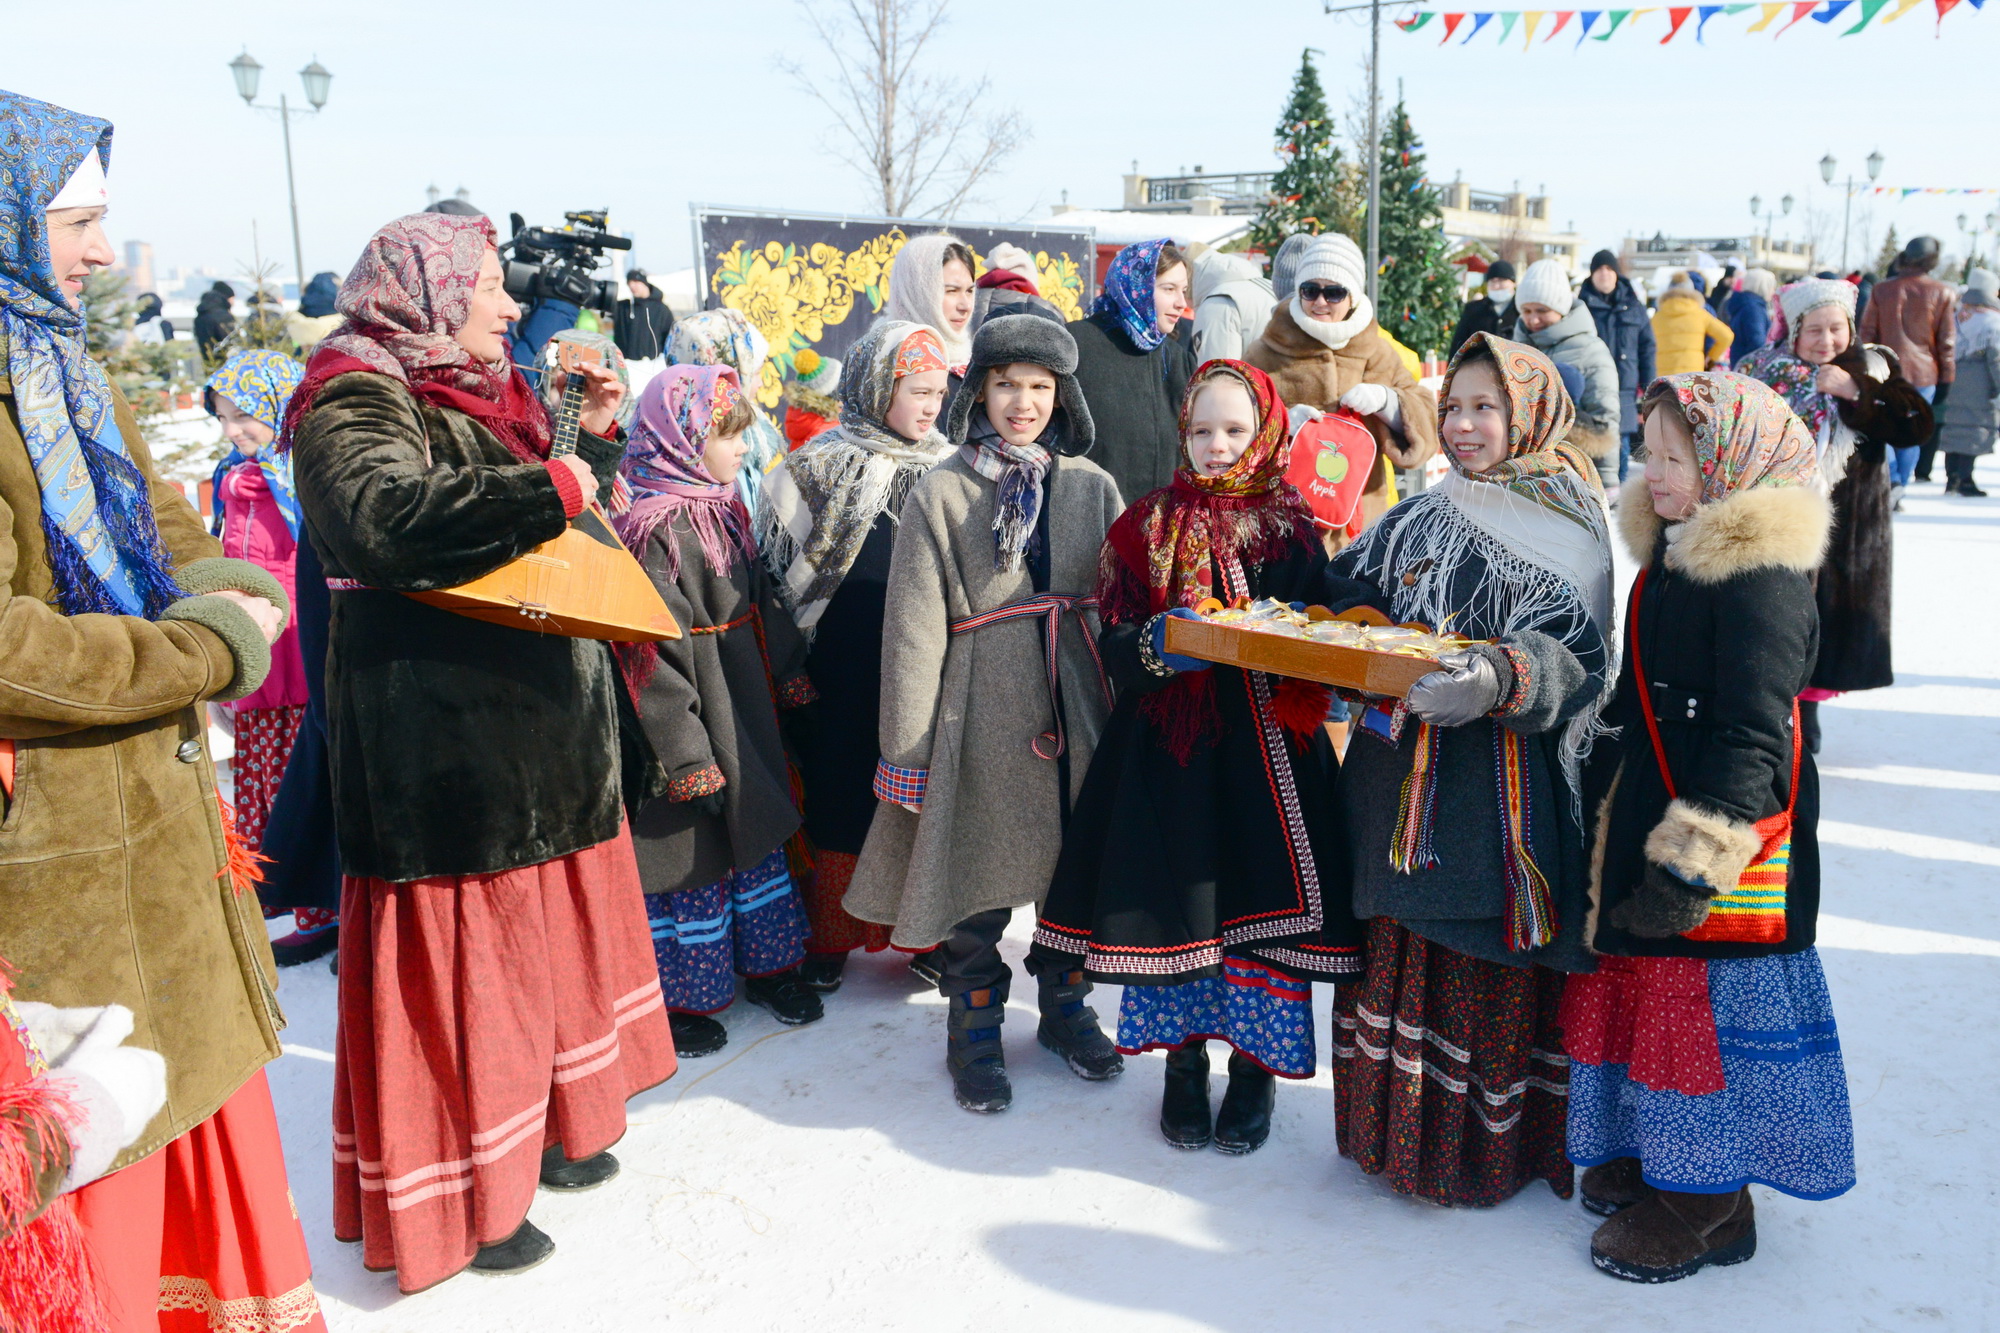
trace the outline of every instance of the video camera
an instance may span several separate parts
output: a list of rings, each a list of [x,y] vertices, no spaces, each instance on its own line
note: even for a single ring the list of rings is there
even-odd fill
[[[513,235],[502,247],[505,291],[525,308],[550,299],[612,313],[619,297],[612,282],[593,278],[606,250],[631,250],[631,239],[608,234],[608,209],[565,212],[566,226],[560,228],[528,227],[519,213],[509,214]]]

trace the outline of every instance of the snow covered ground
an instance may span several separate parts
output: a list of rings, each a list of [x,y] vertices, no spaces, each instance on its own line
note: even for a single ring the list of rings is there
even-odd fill
[[[888,956],[857,956],[823,1023],[791,1031],[742,1003],[725,1015],[732,1045],[633,1102],[620,1179],[581,1197],[540,1196],[532,1215],[559,1247],[543,1267],[511,1279],[464,1275],[410,1299],[331,1236],[329,1142],[334,983],[323,962],[285,973],[288,1054],[271,1067],[298,1207],[315,1257],[319,1294],[335,1331],[544,1330],[1143,1329],[1975,1329],[2000,1326],[2000,1152],[1991,1133],[2000,1084],[2000,552],[2000,502],[1944,500],[1921,486],[1897,522],[1897,686],[1825,707],[1822,950],[1842,1031],[1856,1120],[1861,1184],[1843,1199],[1809,1205],[1759,1188],[1760,1250],[1755,1262],[1659,1289],[1624,1285],[1594,1271],[1585,1250],[1596,1219],[1537,1184],[1492,1211],[1449,1211],[1395,1197],[1334,1153],[1324,987],[1320,991],[1322,1071],[1311,1083],[1281,1085],[1273,1140],[1248,1159],[1170,1150],[1155,1129],[1162,1057],[1136,1058],[1116,1083],[1085,1085],[1034,1044],[1031,1007],[1005,1029],[1017,1095],[1010,1113],[982,1119],[956,1109],[942,1068],[943,1005]],[[1095,1006],[1109,1022],[1117,991],[1106,987]]]

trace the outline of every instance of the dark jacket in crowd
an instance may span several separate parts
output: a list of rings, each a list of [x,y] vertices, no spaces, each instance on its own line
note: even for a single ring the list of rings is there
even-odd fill
[[[1096,426],[1096,441],[1090,459],[1112,475],[1121,496],[1138,497],[1169,483],[1180,462],[1179,410],[1185,390],[1195,368],[1189,344],[1172,336],[1150,351],[1140,351],[1110,315],[1094,315],[1065,325],[1078,346],[1077,378]]]
[[[614,317],[614,340],[622,354],[628,359],[646,359],[661,356],[674,323],[673,316],[657,289],[649,285],[647,297],[619,300]]]
[[[1476,332],[1487,332],[1503,338],[1512,338],[1512,331],[1518,318],[1514,293],[1509,292],[1505,303],[1496,303],[1491,297],[1482,296],[1466,302],[1449,343],[1448,356],[1454,356],[1467,340]]]
[[[1620,391],[1620,433],[1628,436],[1640,430],[1636,401],[1656,377],[1656,344],[1649,313],[1627,277],[1620,277],[1611,295],[1603,294],[1586,280],[1577,298],[1589,309],[1600,337],[1610,352],[1617,368]]]
[[[329,270],[315,275],[308,283],[301,297],[298,313],[309,318],[322,318],[336,313],[336,306],[339,284],[338,276]]]
[[[199,298],[194,323],[194,334],[199,350],[204,357],[212,359],[218,356],[221,347],[235,329],[236,322],[231,310],[233,291],[226,283],[218,282]]]
[[[1639,682],[1629,644],[1604,722],[1620,729],[1594,746],[1586,776],[1587,807],[1594,815],[1592,947],[1613,955],[1736,958],[1795,952],[1814,944],[1820,885],[1817,776],[1810,750],[1801,750],[1786,894],[1786,938],[1776,945],[1635,937],[1608,918],[1643,885],[1648,859],[1685,879],[1731,886],[1762,849],[1754,824],[1783,810],[1790,796],[1795,739],[1793,701],[1808,682],[1819,641],[1812,580],[1831,520],[1827,501],[1812,487],[1750,488],[1698,509],[1669,546],[1642,477],[1632,477],[1616,514],[1627,548],[1647,569],[1635,616],[1637,641],[1676,795],[1669,796],[1637,701]]]
[[[330,762],[342,865],[346,874],[402,882],[426,877],[493,873],[545,862],[613,839],[623,819],[621,769],[638,740],[630,702],[605,643],[474,620],[400,595],[455,586],[484,575],[562,534],[568,526],[563,500],[544,464],[522,462],[474,417],[418,400],[387,375],[356,371],[330,380],[295,428],[297,490],[327,577],[366,585],[333,595],[325,681]],[[601,479],[610,480],[624,445],[583,432],[577,450]]]
[[[1751,291],[1743,290],[1732,294],[1721,314],[1734,333],[1730,351],[1732,364],[1764,346],[1768,340],[1771,320],[1769,303],[1766,298]]]

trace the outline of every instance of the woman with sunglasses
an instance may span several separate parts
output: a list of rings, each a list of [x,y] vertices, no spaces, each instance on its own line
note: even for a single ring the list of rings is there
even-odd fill
[[[1322,412],[1344,407],[1363,419],[1384,456],[1397,468],[1419,467],[1437,452],[1436,401],[1430,391],[1419,386],[1376,325],[1373,308],[1363,290],[1366,265],[1358,248],[1345,235],[1329,234],[1315,238],[1298,263],[1298,286],[1290,299],[1280,304],[1259,338],[1249,348],[1243,359],[1270,374],[1286,404],[1308,406]],[[1386,510],[1386,475],[1379,469],[1369,479],[1361,501],[1364,521],[1371,523]]]

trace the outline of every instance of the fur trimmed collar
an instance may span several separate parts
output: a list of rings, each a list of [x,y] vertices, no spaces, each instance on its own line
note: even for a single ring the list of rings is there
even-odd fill
[[[1374,309],[1365,295],[1356,292],[1353,296],[1353,310],[1347,319],[1339,321],[1324,321],[1313,318],[1306,312],[1299,297],[1295,293],[1287,307],[1295,326],[1303,333],[1331,350],[1339,351],[1358,335],[1366,331],[1374,323]]]
[[[1802,487],[1754,487],[1701,507],[1682,524],[1666,552],[1667,566],[1701,584],[1715,584],[1751,570],[1775,566],[1809,573],[1823,558],[1832,522],[1831,504],[1816,488]],[[1633,474],[1622,489],[1617,515],[1621,535],[1633,557],[1642,565],[1650,564],[1663,523],[1655,513],[1642,472]]]

